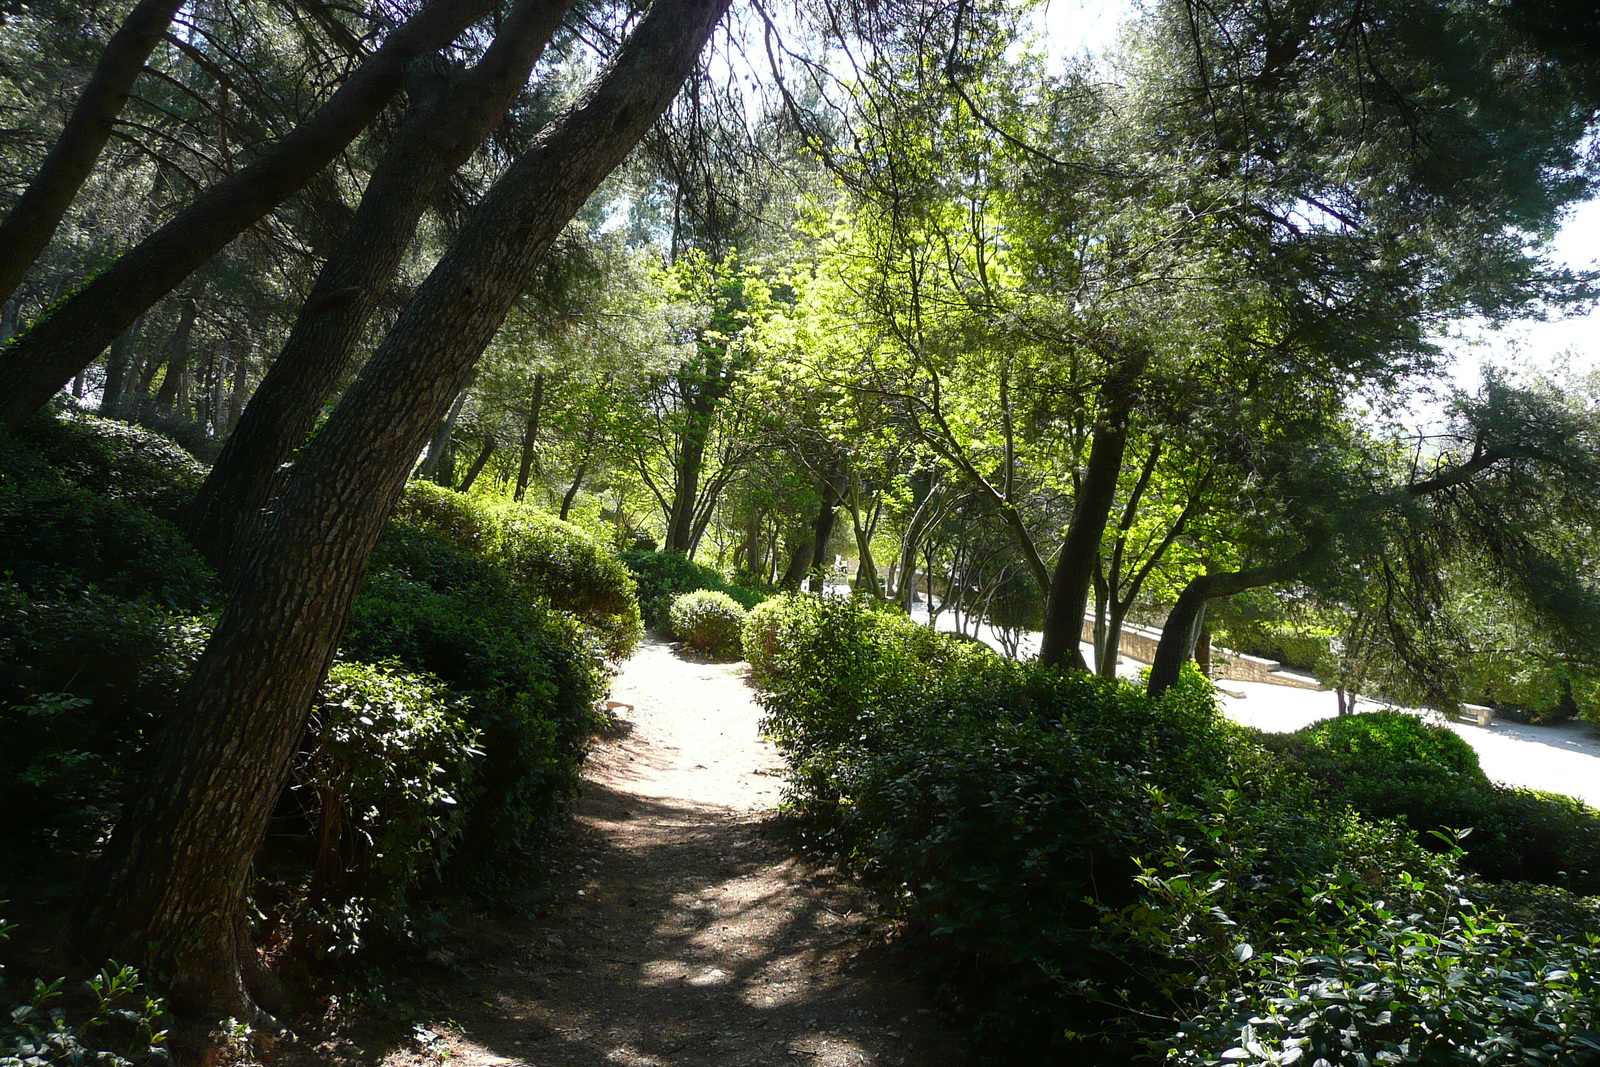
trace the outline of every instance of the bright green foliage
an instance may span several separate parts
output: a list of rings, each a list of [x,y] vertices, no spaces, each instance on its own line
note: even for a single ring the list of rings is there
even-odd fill
[[[438,682],[382,666],[342,661],[334,665],[315,702],[306,743],[295,764],[294,777],[308,815],[315,856],[308,913],[298,925],[316,949],[339,955],[359,949],[366,920],[375,919],[393,926],[403,922],[405,898],[424,879],[437,876],[450,849],[461,834],[474,792],[479,734],[465,722],[465,711]]]
[[[692,650],[720,659],[738,659],[741,655],[741,631],[747,617],[747,611],[726,593],[710,590],[698,590],[681,595],[673,600],[668,614],[671,633]]]
[[[747,631],[772,733],[790,762],[791,799],[820,837],[901,901],[920,948],[975,1019],[987,1047],[1000,1062],[1035,1061],[1047,1044],[1063,1054],[1129,1063],[1139,1051],[1188,1063],[1296,1062],[1283,1038],[1316,1035],[1384,989],[1390,999],[1348,1031],[1353,1048],[1318,1054],[1370,1057],[1413,1039],[1391,1062],[1533,1062],[1548,1044],[1571,1057],[1580,1031],[1593,1026],[1593,951],[1557,942],[1554,924],[1516,925],[1458,902],[1474,890],[1455,875],[1453,861],[1420,848],[1408,831],[1323,804],[1306,779],[1219,717],[1205,682],[1192,672],[1158,702],[1123,684],[938,650],[945,641],[863,603],[794,597],[753,612]],[[1407,735],[1394,746],[1417,762],[1437,752],[1467,773],[1447,742]],[[1446,1030],[1466,1043],[1445,1060],[1423,1058],[1424,1025]],[[1312,980],[1328,967],[1366,976],[1342,988]],[[1517,892],[1504,888],[1495,907],[1514,910]],[[1251,1040],[1285,1053],[1275,1061],[1247,1046]],[[1541,913],[1559,915],[1563,906],[1541,896]],[[1301,1001],[1272,1000],[1293,985]]]
[[[61,978],[48,983],[35,979],[32,990],[17,1004],[10,995],[3,1002],[8,1009],[0,1019],[0,1067],[42,1067],[46,1065],[95,1063],[104,1067],[141,1067],[172,1062],[165,1045],[167,1032],[159,1028],[167,1014],[163,1001],[149,992],[134,968],[109,962],[85,984],[83,1002],[77,1020],[69,1016]],[[0,936],[9,928],[0,923]]]
[[[1374,900],[1346,885],[1311,894],[1330,921],[1297,946],[1254,961],[1224,1005],[1232,1017],[1209,1030],[1201,1019],[1162,1047],[1169,1063],[1185,1065],[1318,1063],[1354,1067],[1372,1064],[1577,1064],[1594,1062],[1600,1051],[1595,1031],[1595,1005],[1600,994],[1600,953],[1594,933],[1570,943],[1554,942],[1466,899],[1471,889],[1447,878],[1439,881],[1409,880],[1402,900]]]
[[[640,604],[645,622],[653,626],[668,626],[668,615],[673,601],[682,594],[702,589],[726,593],[748,611],[767,597],[762,591],[730,583],[720,572],[674,552],[629,551],[621,554],[621,560],[633,573],[638,583]]]
[[[634,582],[627,569],[611,553],[578,528],[531,507],[514,504],[499,506],[425,482],[410,483],[377,555],[379,561],[388,560],[437,588],[460,588],[483,580],[491,568],[525,594],[541,598],[556,608],[573,614],[592,634],[607,658],[615,661],[626,657],[636,646],[643,627]]]
[[[577,527],[530,508],[514,505],[499,509],[490,557],[515,581],[549,600],[555,606],[573,614],[596,635],[607,658],[615,662],[626,658],[637,645],[644,629],[635,582],[629,570],[614,556]]]
[[[1328,720],[1286,737],[1265,737],[1263,741],[1312,777],[1330,800],[1349,804],[1366,817],[1398,819],[1418,833],[1425,844],[1439,840],[1433,835],[1471,830],[1461,842],[1465,867],[1495,880],[1526,880],[1560,885],[1584,892],[1600,891],[1600,812],[1566,796],[1492,785],[1479,767],[1475,751],[1452,731],[1400,712],[1384,711]]]

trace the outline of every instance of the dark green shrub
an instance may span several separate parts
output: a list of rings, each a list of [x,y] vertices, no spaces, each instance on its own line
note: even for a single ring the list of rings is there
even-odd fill
[[[204,467],[191,455],[169,438],[148,430],[78,412],[44,413],[29,421],[15,438],[43,460],[52,471],[68,484],[105,498],[146,510],[173,522],[179,519],[204,479]]]
[[[1586,976],[1565,987],[1562,966],[1591,967],[1542,930],[1512,926],[1462,903],[1471,889],[1455,875],[1452,857],[1425,852],[1408,831],[1319,802],[1311,783],[1218,715],[1205,682],[1194,674],[1157,702],[1126,685],[994,659],[959,660],[904,621],[859,602],[787,598],[756,611],[746,628],[773,734],[790,763],[791,800],[818,841],[838,850],[900,903],[921,951],[975,1021],[997,1062],[1043,1062],[1050,1044],[1055,1059],[1129,1063],[1140,1055],[1189,1063],[1295,1062],[1294,1044],[1344,1008],[1334,1005],[1314,1016],[1274,993],[1330,1001],[1395,988],[1397,1039],[1441,1028],[1464,1042],[1461,1062],[1486,1062],[1508,1050],[1579,1049],[1572,1035],[1595,1024]],[[1376,1011],[1372,1023],[1344,1027],[1353,1044],[1321,1055],[1379,1062],[1393,1047]],[[1351,950],[1378,970],[1356,986],[1317,985],[1308,975]],[[1437,755],[1464,776],[1448,747],[1424,736],[1398,748],[1420,762]],[[1470,959],[1477,999],[1450,994],[1455,959]],[[1537,976],[1508,1013],[1493,998],[1515,991],[1518,974]],[[1373,945],[1344,940],[1360,918],[1372,919]]]
[[[672,603],[669,614],[671,632],[690,649],[720,659],[739,659],[741,630],[747,615],[746,610],[725,593],[706,590],[698,590],[678,596]]]
[[[310,817],[312,873],[308,894],[311,907],[298,925],[315,950],[341,955],[358,949],[368,919],[377,919],[391,929],[404,925],[404,903],[410,889],[437,873],[463,829],[464,815],[470,808],[479,750],[477,732],[464,721],[465,712],[437,682],[382,666],[345,661],[335,664],[315,701],[305,743],[293,769],[296,788],[307,795],[303,805]]]
[[[479,585],[462,592],[439,592],[398,572],[375,572],[355,602],[341,648],[347,657],[372,662],[396,659],[409,671],[436,676],[465,701],[466,721],[482,735],[480,792],[471,809],[466,843],[477,853],[532,844],[553,829],[576,789],[588,739],[599,725],[594,706],[604,692],[604,677],[578,622],[522,595],[508,583],[497,589]]]
[[[668,615],[672,602],[680,595],[698,590],[710,590],[727,594],[748,611],[768,596],[761,590],[731,584],[716,570],[693,561],[678,553],[634,550],[622,553],[620,559],[633,573],[637,581],[639,600],[645,622],[652,626],[663,627],[669,625]]]
[[[1546,882],[1588,892],[1600,889],[1600,813],[1568,797],[1492,785],[1480,769],[1475,751],[1454,732],[1401,712],[1384,711],[1329,719],[1286,737],[1264,737],[1264,742],[1312,777],[1330,799],[1348,804],[1369,817],[1399,819],[1416,832],[1424,843],[1441,847],[1439,833],[1471,830],[1462,841],[1464,866],[1490,879]]]
[[[91,593],[64,600],[32,600],[14,585],[0,585],[0,727],[6,740],[0,747],[0,807],[7,832],[65,834],[71,844],[100,828],[128,776],[134,755],[145,747],[188,674],[209,630],[204,621],[172,615],[158,608]]]
[[[46,478],[23,481],[0,476],[0,573],[37,597],[52,598],[91,589],[129,600],[149,600],[177,610],[196,611],[209,603],[216,590],[212,572],[173,524],[134,506]]]

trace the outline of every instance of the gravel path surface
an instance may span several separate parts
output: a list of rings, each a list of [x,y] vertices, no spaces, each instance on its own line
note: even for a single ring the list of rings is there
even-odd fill
[[[562,867],[537,915],[516,922],[486,919],[481,930],[466,930],[459,955],[444,961],[461,979],[440,1012],[452,1021],[428,1038],[388,1053],[386,1064],[555,1065],[646,1067],[890,1067],[950,1067],[966,1061],[961,1042],[932,1010],[926,987],[906,975],[886,945],[887,930],[867,897],[839,872],[799,858],[774,827],[770,810],[779,797],[778,754],[757,736],[759,715],[741,665],[707,664],[682,659],[664,643],[650,641],[626,664],[612,689],[623,730],[591,755],[572,839],[555,861]]]

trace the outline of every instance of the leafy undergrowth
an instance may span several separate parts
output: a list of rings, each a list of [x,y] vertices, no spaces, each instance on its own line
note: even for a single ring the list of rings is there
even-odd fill
[[[1154,1061],[1178,1064],[1581,1063],[1600,1055],[1594,1007],[1600,984],[1596,902],[1554,888],[1486,884],[1463,873],[1454,841],[1430,850],[1406,828],[1324,801],[1304,771],[1273,756],[1253,732],[1225,722],[1198,673],[1156,702],[1127,685],[1002,660],[975,646],[947,640],[867,602],[793,596],[753,612],[744,635],[772,735],[789,759],[790,802],[821,844],[841,854],[899,904],[925,960],[948,978],[947,990],[1001,1063],[1040,1056],[1045,1049],[1108,1062]]]

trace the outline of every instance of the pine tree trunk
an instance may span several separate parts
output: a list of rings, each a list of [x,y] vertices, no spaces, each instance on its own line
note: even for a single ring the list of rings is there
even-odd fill
[[[236,237],[298,191],[365,129],[400,88],[406,63],[444,46],[491,7],[489,0],[434,0],[399,28],[345,81],[329,100],[251,164],[211,186],[174,217],[36,323],[26,336],[0,353],[0,428],[13,432],[147,310]]]
[[[322,408],[348,374],[362,333],[383,286],[393,277],[421,217],[437,191],[500,122],[573,0],[523,0],[508,16],[482,59],[408,116],[398,136],[377,165],[337,249],[322,270],[285,343],[220,454],[193,505],[188,525],[192,540],[213,563],[257,539],[282,467],[304,442]]]
[[[0,303],[10,297],[50,240],[92,170],[128,98],[131,88],[179,7],[182,0],[141,0],[131,11],[106,46],[63,129],[21,196],[14,202],[0,226]]]
[[[155,401],[157,409],[164,413],[174,412],[181,406],[183,398],[180,394],[180,384],[187,369],[190,349],[190,340],[197,313],[197,300],[192,296],[183,298],[179,320],[167,348],[163,381]]]
[[[251,863],[288,774],[289,763],[387,514],[402,490],[414,458],[453,401],[535,266],[565,225],[671,101],[725,7],[726,0],[657,0],[592,88],[545,131],[468,215],[458,235],[293,471],[260,547],[243,573],[129,805],[85,890],[89,904],[81,928],[90,956],[109,956],[167,975],[177,1006],[192,1014],[249,1016],[251,1005],[243,977],[254,953],[241,934]]]

